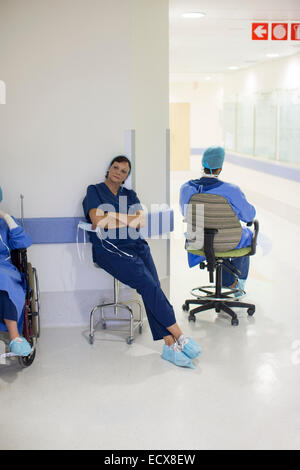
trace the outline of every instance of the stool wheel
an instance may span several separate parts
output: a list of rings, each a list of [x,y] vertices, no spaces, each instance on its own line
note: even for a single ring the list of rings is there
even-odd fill
[[[189,305],[185,303],[182,305],[182,310],[185,311],[189,311]]]
[[[126,340],[127,344],[130,345],[133,343],[133,338],[132,337],[128,337]]]
[[[106,329],[107,327],[106,322],[103,321],[102,324],[102,329]]]
[[[248,308],[247,312],[249,316],[252,316],[255,312],[255,307],[251,308]]]
[[[233,318],[231,322],[232,325],[234,326],[238,326],[239,322],[240,321],[236,318]]]
[[[195,315],[191,313],[188,318],[189,321],[191,321],[195,322],[196,320],[196,319]]]
[[[142,325],[139,325],[139,334],[142,334],[142,327],[143,329]]]
[[[91,335],[89,335],[89,343],[92,344],[94,343],[94,337]]]

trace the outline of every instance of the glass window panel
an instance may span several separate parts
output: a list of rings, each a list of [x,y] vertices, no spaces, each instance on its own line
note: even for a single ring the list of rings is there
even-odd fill
[[[246,154],[253,155],[254,151],[254,114],[254,106],[253,102],[249,102],[245,101],[237,104],[237,149],[236,147],[237,152]]]
[[[224,103],[223,114],[223,133],[224,145],[226,149],[231,150],[235,150],[236,128],[236,103]]]
[[[280,127],[279,150],[279,160],[285,162],[300,164],[300,155],[298,150],[300,147],[300,90],[290,90],[282,93],[280,107]]]
[[[261,93],[256,96],[255,113],[255,147],[254,154],[257,156],[269,159],[276,159],[276,144],[277,136],[276,138],[277,124],[277,114],[276,95],[273,93]]]

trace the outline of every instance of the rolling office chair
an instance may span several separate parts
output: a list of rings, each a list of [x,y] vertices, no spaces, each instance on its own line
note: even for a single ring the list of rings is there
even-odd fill
[[[242,289],[222,287],[222,269],[232,273],[237,280],[240,273],[230,262],[230,258],[255,255],[259,224],[257,220],[248,223],[247,226],[254,225],[254,232],[251,246],[239,249],[235,249],[241,239],[242,229],[240,221],[225,197],[212,194],[200,193],[192,196],[187,208],[187,239],[185,247],[189,253],[206,257],[206,262],[200,262],[200,269],[207,269],[209,273],[209,281],[213,284],[215,275],[215,284],[192,289],[191,293],[197,299],[187,299],[182,307],[184,311],[188,311],[191,304],[200,306],[191,310],[188,317],[189,321],[195,321],[195,313],[213,309],[218,313],[222,310],[231,316],[231,325],[238,325],[239,321],[236,314],[231,308],[236,307],[247,308],[248,315],[253,316],[256,305],[242,302],[235,297],[234,293],[245,294]]]

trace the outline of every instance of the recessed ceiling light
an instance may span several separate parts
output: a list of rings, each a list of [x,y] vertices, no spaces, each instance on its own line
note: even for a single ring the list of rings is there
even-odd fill
[[[236,66],[235,66],[229,66],[228,69],[231,70],[236,70],[240,68]]]
[[[272,58],[279,57],[279,54],[277,53],[269,53],[265,55],[267,56],[265,57]]]
[[[187,18],[192,18],[190,19],[197,18],[201,18],[207,15],[205,14],[207,13],[201,12],[187,12],[183,14],[182,13],[182,17]]]

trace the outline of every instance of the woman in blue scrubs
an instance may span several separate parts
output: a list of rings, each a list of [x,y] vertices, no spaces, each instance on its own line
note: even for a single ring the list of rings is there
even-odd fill
[[[31,348],[26,339],[20,336],[18,328],[22,323],[22,315],[25,302],[25,289],[24,280],[18,270],[12,263],[10,254],[10,250],[26,248],[32,244],[31,239],[9,214],[0,209],[0,331],[8,331],[10,338],[10,344],[9,342],[10,351],[17,355],[26,356],[30,354]],[[2,191],[0,187],[0,202],[2,199]]]
[[[83,202],[83,208],[87,221],[92,224],[94,230],[97,226],[98,231],[89,233],[92,246],[93,260],[102,268],[123,283],[135,289],[142,296],[150,327],[154,340],[165,340],[161,357],[179,366],[195,368],[191,360],[201,354],[201,347],[191,338],[185,337],[177,324],[173,308],[166,297],[161,288],[155,265],[152,258],[148,244],[140,235],[139,230],[145,223],[145,219],[139,199],[134,191],[122,186],[131,170],[131,163],[124,155],[113,158],[103,183],[88,186],[86,196]]]

